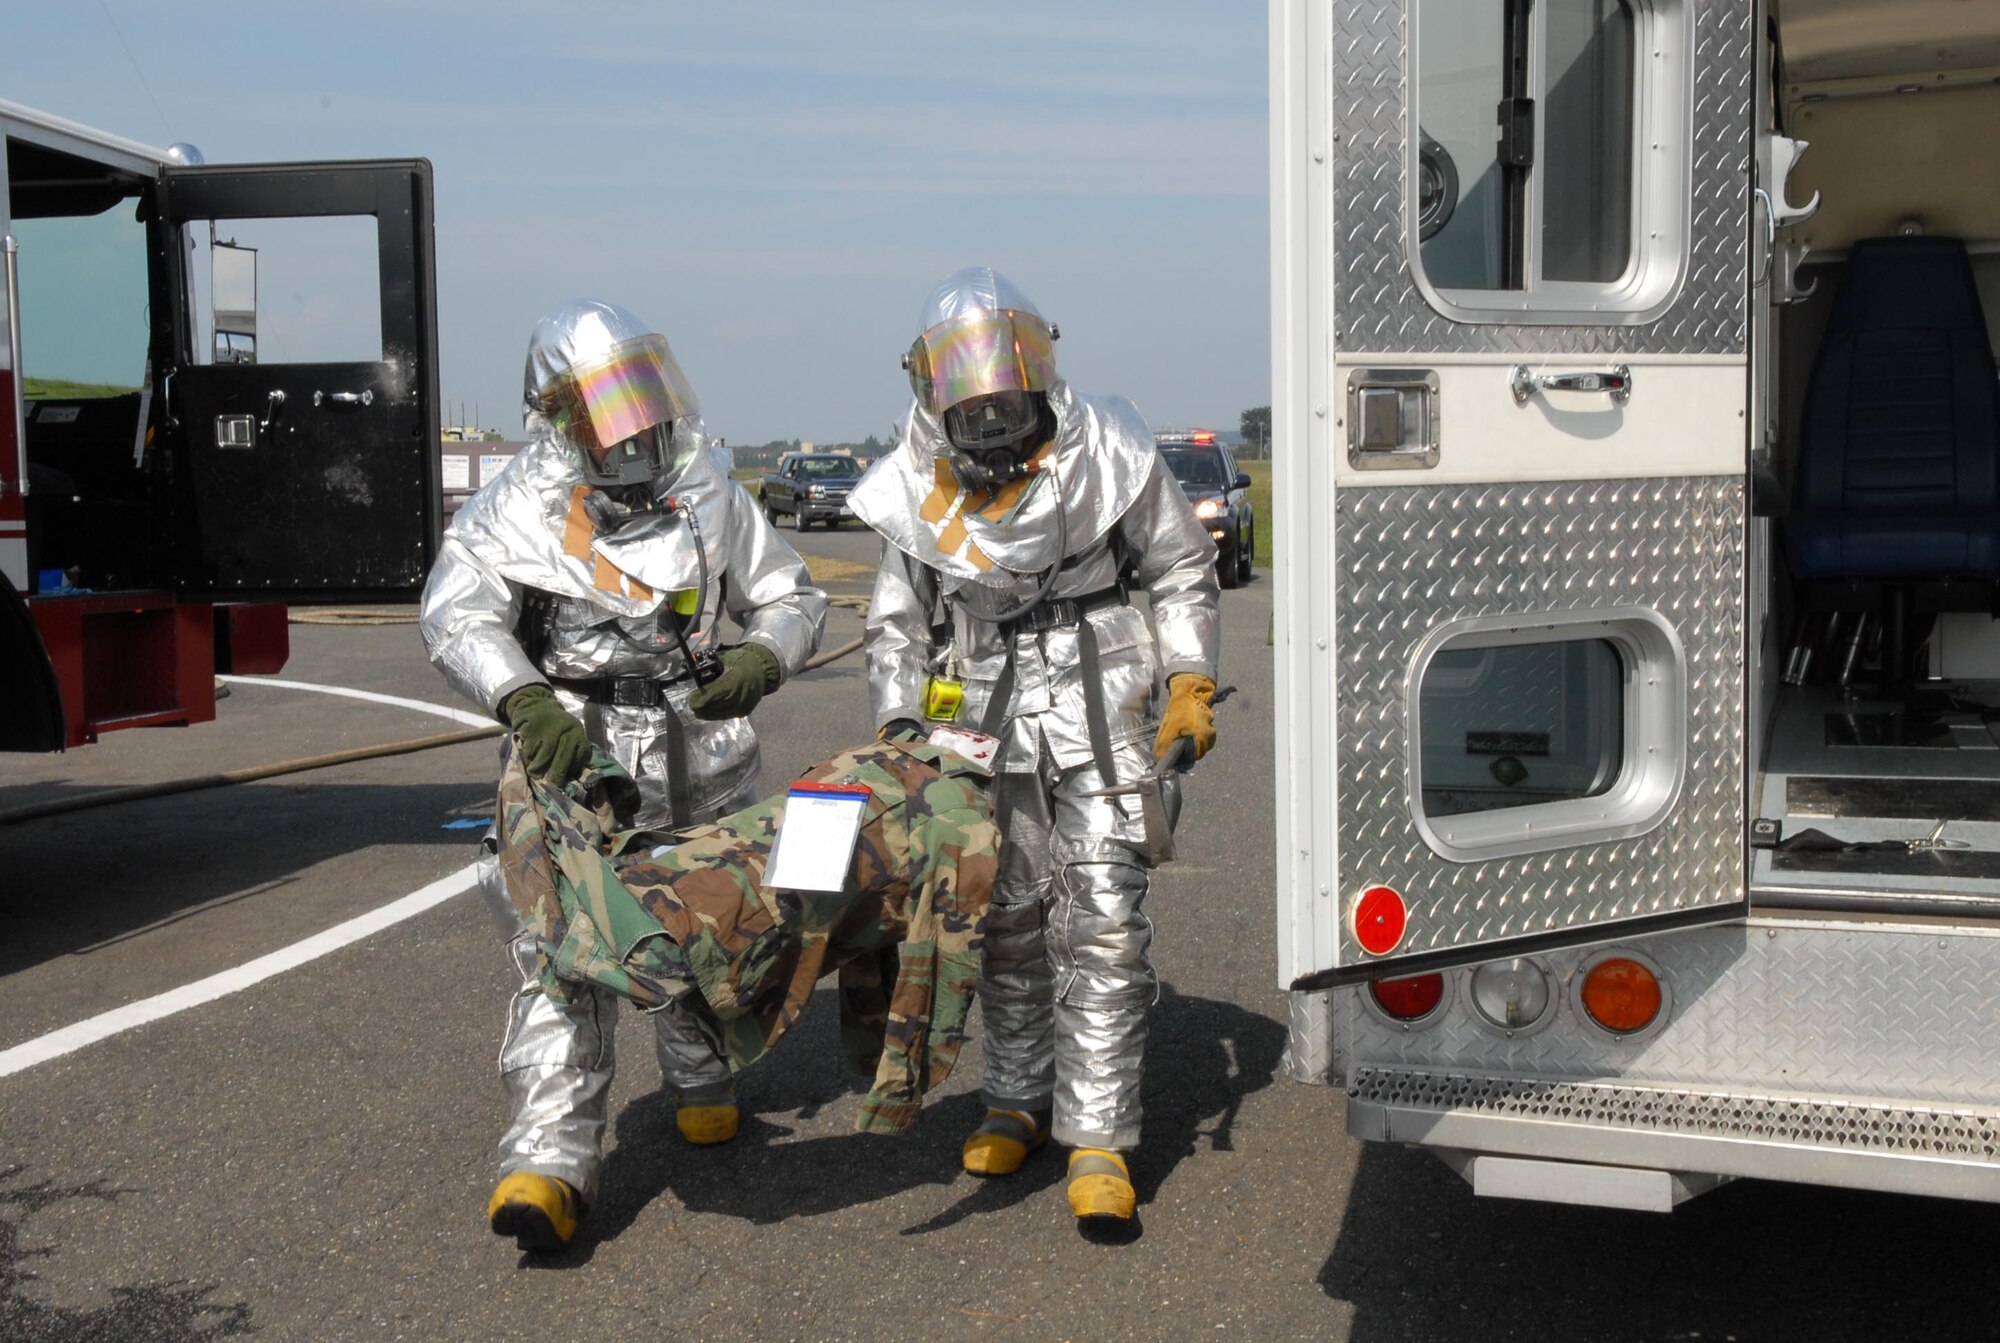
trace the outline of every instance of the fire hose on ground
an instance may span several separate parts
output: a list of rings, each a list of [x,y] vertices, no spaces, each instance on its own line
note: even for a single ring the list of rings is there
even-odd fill
[[[0,827],[89,809],[263,780],[280,776],[495,738],[507,729],[497,724],[403,740],[380,745],[354,748],[274,763],[155,783],[108,789],[81,797],[36,804],[0,811]],[[862,648],[863,639],[859,637],[804,662],[800,674],[821,668]],[[831,604],[866,612],[866,598],[833,598]],[[376,620],[344,620],[330,623],[399,623],[394,618]]]

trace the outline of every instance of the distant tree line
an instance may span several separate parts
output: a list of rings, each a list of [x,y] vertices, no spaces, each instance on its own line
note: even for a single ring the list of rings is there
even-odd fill
[[[1239,455],[1254,458],[1268,458],[1271,454],[1271,429],[1272,411],[1270,405],[1246,409],[1241,413],[1239,427],[1240,446],[1238,450]]]

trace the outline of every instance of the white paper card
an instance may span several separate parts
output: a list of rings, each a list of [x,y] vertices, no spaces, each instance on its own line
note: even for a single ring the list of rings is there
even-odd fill
[[[471,488],[471,459],[467,456],[452,454],[442,457],[442,488],[448,490],[467,490]]]
[[[870,794],[864,786],[797,783],[789,792],[775,843],[775,850],[762,884],[769,888],[833,892],[845,888]]]
[[[984,733],[965,728],[947,725],[934,728],[927,739],[930,745],[949,750],[987,771],[992,770],[1000,744],[999,739]]]

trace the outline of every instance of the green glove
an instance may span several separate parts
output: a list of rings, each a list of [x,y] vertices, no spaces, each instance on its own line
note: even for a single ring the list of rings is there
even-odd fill
[[[782,676],[780,665],[772,652],[761,644],[747,643],[722,651],[723,671],[715,680],[695,692],[688,701],[688,709],[698,718],[714,721],[747,716],[764,695],[777,688]]]
[[[583,724],[563,708],[547,684],[526,685],[510,694],[500,707],[502,715],[518,735],[527,772],[561,786],[575,779],[589,759],[590,744]]]

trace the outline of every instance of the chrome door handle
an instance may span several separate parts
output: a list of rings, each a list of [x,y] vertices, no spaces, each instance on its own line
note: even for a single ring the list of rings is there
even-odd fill
[[[321,406],[325,400],[337,404],[367,406],[372,405],[374,398],[372,388],[359,392],[335,392],[329,393],[318,390],[314,391],[313,402],[315,407]]]
[[[1632,389],[1632,377],[1628,366],[1620,364],[1605,372],[1592,371],[1546,374],[1536,372],[1523,365],[1514,365],[1510,377],[1510,387],[1517,404],[1524,404],[1537,392],[1559,391],[1608,394],[1614,402],[1623,403],[1629,399]]]

